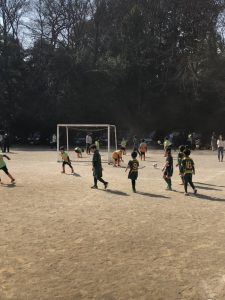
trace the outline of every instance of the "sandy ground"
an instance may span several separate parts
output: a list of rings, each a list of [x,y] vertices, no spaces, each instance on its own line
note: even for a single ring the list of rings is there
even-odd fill
[[[39,299],[63,299],[67,300],[94,299],[117,300],[122,299],[171,300],[182,299],[225,300],[225,163],[217,162],[216,153],[206,152],[194,152],[192,156],[196,163],[196,174],[194,178],[199,194],[185,197],[180,182],[177,168],[173,177],[173,192],[166,192],[161,170],[164,159],[161,151],[150,152],[146,161],[140,164],[146,167],[140,170],[137,185],[138,194],[131,193],[131,186],[124,168],[115,168],[104,164],[104,178],[110,182],[108,191],[89,189],[93,182],[89,158],[73,164],[77,174],[61,174],[61,165],[56,162],[56,151],[21,151],[14,149],[10,156],[12,160],[7,163],[9,169],[17,180],[16,186],[10,185],[7,177],[1,172],[1,177],[4,183],[0,188],[0,299],[34,300]],[[158,170],[153,167],[154,161],[158,163]],[[130,158],[126,155],[125,162]]]

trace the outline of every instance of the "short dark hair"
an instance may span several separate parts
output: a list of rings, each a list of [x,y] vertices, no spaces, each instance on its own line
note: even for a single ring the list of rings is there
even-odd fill
[[[88,148],[91,149],[97,149],[96,145],[94,144],[93,144]]]
[[[185,146],[183,145],[182,144],[179,148],[180,152],[183,152],[185,150]]]
[[[191,154],[191,150],[189,149],[185,149],[184,152],[185,156],[189,156]]]
[[[63,146],[62,147],[61,145],[60,150],[64,151],[65,150]]]
[[[134,151],[131,153],[131,157],[134,158],[138,157],[137,156],[137,152],[135,151]]]
[[[145,139],[142,139],[142,142],[145,142]]]
[[[166,151],[167,154],[171,154],[171,148],[167,148]]]

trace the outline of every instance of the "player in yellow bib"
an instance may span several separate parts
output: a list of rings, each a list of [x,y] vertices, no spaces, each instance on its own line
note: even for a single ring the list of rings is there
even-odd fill
[[[65,165],[67,165],[71,168],[71,172],[74,173],[74,169],[73,168],[68,154],[64,149],[64,147],[60,147],[60,150],[63,163],[62,164],[62,173],[65,173]]]
[[[0,170],[1,170],[11,179],[11,183],[14,183],[15,181],[15,180],[11,174],[9,173],[8,169],[4,160],[4,158],[7,158],[9,160],[11,159],[6,155],[1,152],[0,153]],[[1,184],[1,180],[0,178],[0,182]]]
[[[185,195],[187,196],[189,195],[187,191],[188,183],[191,186],[195,195],[197,192],[197,190],[194,185],[192,181],[192,175],[195,174],[195,170],[194,161],[189,157],[191,152],[189,149],[185,149],[187,150],[184,150],[184,157],[182,160],[181,166],[184,180]]]

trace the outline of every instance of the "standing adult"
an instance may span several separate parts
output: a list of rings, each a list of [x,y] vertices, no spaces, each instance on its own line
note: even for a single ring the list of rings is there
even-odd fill
[[[121,142],[121,148],[123,151],[123,155],[126,155],[126,148],[127,142],[123,136],[123,138]]]
[[[219,137],[217,141],[218,153],[218,158],[219,162],[223,162],[224,150],[224,145],[225,143],[223,139],[222,135],[219,135]]]
[[[213,132],[211,138],[211,150],[214,151],[215,151],[217,147],[217,143],[216,136],[215,132]]]
[[[0,131],[0,151],[3,151],[3,135]]]
[[[133,140],[133,151],[138,153],[140,157],[141,154],[139,150],[139,142],[136,135],[135,137],[134,135]]]
[[[92,144],[92,138],[90,134],[91,133],[87,133],[86,138],[86,153],[89,154],[90,154],[90,147]]]
[[[4,152],[9,152],[10,143],[9,139],[9,135],[6,133],[5,132],[3,139],[3,152],[6,153]]]

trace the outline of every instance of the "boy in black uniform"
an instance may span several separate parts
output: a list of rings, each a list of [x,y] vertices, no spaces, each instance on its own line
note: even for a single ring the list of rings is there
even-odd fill
[[[104,181],[102,178],[102,171],[101,156],[95,144],[94,144],[90,146],[90,150],[94,153],[92,161],[92,167],[93,165],[92,171],[93,169],[94,185],[90,188],[94,189],[98,189],[97,182],[98,181],[102,182],[104,184],[105,190],[108,186],[108,182]]]
[[[167,184],[167,190],[172,190],[172,183],[171,178],[173,174],[173,158],[171,154],[171,148],[167,148],[166,151],[166,162],[164,168],[161,170],[164,171],[163,177]]]
[[[193,190],[195,195],[197,192],[197,190],[194,185],[192,181],[192,174],[196,174],[195,173],[194,161],[189,157],[191,152],[189,149],[184,150],[184,152],[185,156],[182,161],[182,170],[184,181],[185,195],[188,196],[187,188],[188,184],[189,183]]]
[[[131,154],[131,156],[133,160],[130,160],[126,169],[125,172],[129,169],[130,169],[128,176],[129,179],[131,179],[133,192],[136,193],[136,181],[138,177],[138,171],[139,163],[137,159],[136,160],[137,154],[136,150],[135,152],[134,150]]]
[[[184,183],[183,175],[182,171],[183,173],[182,166],[182,160],[184,157],[184,153],[185,147],[186,146],[182,145],[179,147],[179,151],[177,159],[177,165],[175,166],[179,167],[179,174],[180,176],[182,181],[181,184],[182,186]]]

